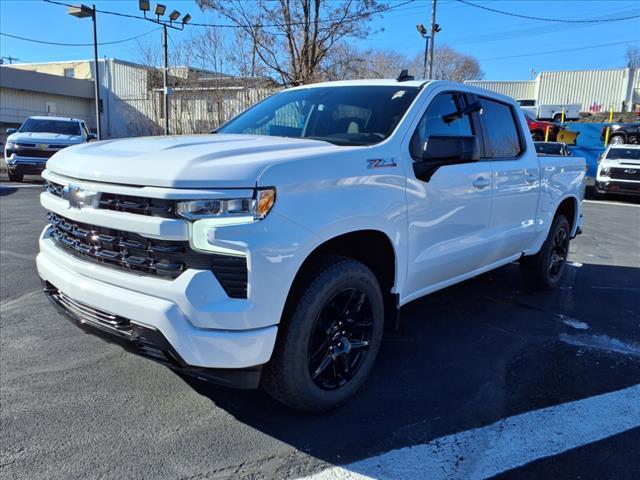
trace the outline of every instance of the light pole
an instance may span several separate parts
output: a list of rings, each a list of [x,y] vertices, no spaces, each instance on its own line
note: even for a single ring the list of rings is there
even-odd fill
[[[99,70],[98,59],[96,15],[95,4],[91,7],[84,5],[80,5],[78,6],[69,6],[67,12],[68,14],[78,18],[84,18],[91,17],[93,22],[94,66],[94,92],[95,104],[96,126],[97,139],[101,141],[101,127],[100,108],[99,85]]]
[[[436,0],[432,0],[432,4],[431,31],[431,44],[429,50],[429,58],[428,62],[429,64],[429,68],[428,72],[429,78],[432,78],[433,74],[434,49],[435,43],[435,34],[441,31],[440,26],[435,22],[436,18]]]
[[[417,24],[416,27],[419,33],[425,40],[424,62],[423,69],[423,79],[427,79],[427,59],[429,44],[429,35],[427,35],[427,31],[423,24]]]
[[[165,14],[166,6],[162,4],[156,4],[154,11],[156,18],[148,18],[147,13],[150,9],[150,4],[149,0],[139,0],[139,9],[144,13],[144,18],[152,22],[162,25],[163,29],[163,35],[162,40],[164,64],[163,75],[163,96],[164,118],[164,134],[169,136],[169,97],[168,74],[168,49],[167,28],[172,28],[178,30],[183,30],[185,25],[190,21],[191,17],[188,13],[184,15],[179,25],[174,23],[180,16],[180,11],[174,10],[170,13],[168,21],[160,18]]]

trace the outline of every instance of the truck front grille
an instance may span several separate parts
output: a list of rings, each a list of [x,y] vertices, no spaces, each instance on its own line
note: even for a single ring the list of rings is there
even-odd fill
[[[632,168],[611,168],[610,170],[609,177],[613,179],[626,180],[633,180],[640,181],[640,167],[636,168],[630,167]]]
[[[168,241],[145,238],[139,234],[76,222],[49,211],[48,218],[52,226],[51,237],[59,248],[77,257],[103,265],[139,273],[169,278],[176,278],[187,269],[192,268],[212,271],[229,297],[234,298],[246,298],[248,278],[247,264],[245,257],[203,253],[192,250],[187,241]]]
[[[171,200],[109,193],[101,192],[96,208],[111,210],[141,215],[162,217],[167,218],[177,218],[175,211],[175,201]],[[63,185],[58,184],[50,181],[46,181],[44,187],[50,193],[63,199]]]

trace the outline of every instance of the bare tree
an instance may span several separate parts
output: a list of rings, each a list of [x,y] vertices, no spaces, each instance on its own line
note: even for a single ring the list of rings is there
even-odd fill
[[[633,46],[628,46],[625,54],[625,58],[628,68],[640,68],[640,48]]]
[[[485,75],[481,69],[478,61],[475,57],[461,53],[448,46],[442,46],[435,49],[434,55],[433,70],[432,78],[438,80],[447,80],[459,82],[474,79],[480,79]],[[412,65],[412,72],[418,72],[422,71],[423,60],[423,55],[419,54],[414,59]]]
[[[230,21],[251,39],[253,53],[258,61],[283,85],[288,86],[309,83],[321,79],[321,64],[340,41],[346,38],[364,38],[371,32],[370,21],[373,14],[377,14],[387,6],[379,0],[257,0],[253,2],[242,0],[196,0],[203,10],[211,9]]]

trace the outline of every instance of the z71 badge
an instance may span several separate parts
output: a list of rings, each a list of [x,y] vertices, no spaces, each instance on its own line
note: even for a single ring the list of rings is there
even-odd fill
[[[376,168],[397,167],[396,159],[390,158],[388,159],[367,159],[367,168],[373,169]]]

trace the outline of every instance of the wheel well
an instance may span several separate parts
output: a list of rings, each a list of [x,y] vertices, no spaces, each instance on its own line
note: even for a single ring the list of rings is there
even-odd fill
[[[576,220],[576,201],[572,196],[563,200],[558,207],[556,211],[556,216],[559,214],[563,214],[569,222],[571,231],[572,233]]]
[[[380,285],[385,301],[385,309],[390,308],[396,309],[395,296],[390,293],[395,281],[396,271],[395,253],[391,242],[387,235],[380,231],[372,230],[362,230],[341,235],[328,240],[319,246],[309,254],[301,266],[293,281],[285,306],[284,314],[287,315],[295,300],[317,269],[322,258],[331,255],[337,255],[351,258],[360,261],[369,267],[376,276]]]

